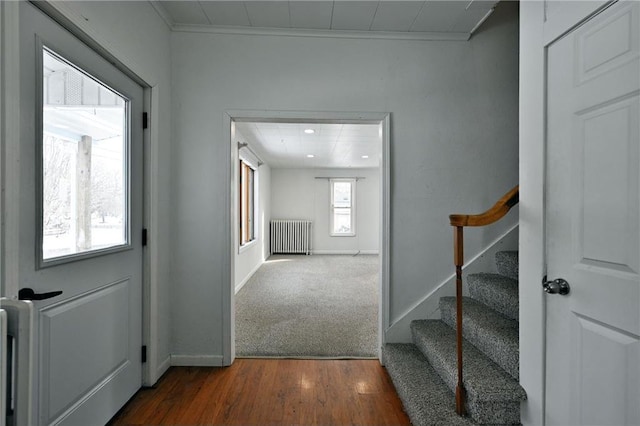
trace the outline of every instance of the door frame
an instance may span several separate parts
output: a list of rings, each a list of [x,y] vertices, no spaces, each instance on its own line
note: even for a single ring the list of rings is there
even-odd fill
[[[0,256],[0,296],[17,299],[20,279],[18,263],[19,231],[20,215],[18,203],[19,193],[20,157],[19,153],[20,135],[19,113],[20,109],[19,84],[20,77],[19,22],[19,2],[0,2],[0,44],[2,48],[2,61],[0,65],[0,86],[6,89],[0,93],[0,121],[2,128],[0,135],[0,175],[2,180],[3,196],[0,201],[3,224],[0,234],[1,249]],[[158,86],[152,86],[131,70],[135,64],[126,64],[110,51],[114,48],[103,46],[98,40],[98,34],[92,34],[83,19],[70,11],[47,2],[34,2],[32,4],[119,69],[143,88],[143,110],[150,115],[149,126],[143,133],[143,226],[152,235],[158,235],[160,231],[158,227],[159,169],[154,159],[158,158],[159,119]],[[142,365],[142,386],[154,385],[169,364],[163,360],[161,365],[157,355],[158,329],[158,291],[157,287],[158,265],[158,244],[152,237],[143,251],[142,268],[142,345],[147,345],[147,362]]]
[[[380,255],[379,284],[378,358],[382,359],[381,349],[385,342],[385,332],[389,326],[390,229],[390,134],[391,117],[390,113],[370,112],[318,112],[296,111],[242,110],[229,110],[224,113],[224,140],[228,141],[226,154],[228,159],[225,185],[227,189],[225,212],[228,216],[225,240],[227,247],[225,253],[223,279],[227,284],[223,286],[222,302],[223,322],[223,365],[227,366],[233,364],[235,357],[235,253],[237,249],[234,245],[235,219],[236,206],[232,201],[236,196],[238,189],[235,183],[235,167],[237,144],[232,138],[232,124],[237,121],[293,122],[329,123],[378,124],[382,125],[382,157],[380,167],[380,227],[379,250]]]
[[[555,41],[616,1],[599,0],[579,3],[569,2],[550,10],[546,1],[522,1],[520,6],[519,137],[520,212],[519,239],[520,262],[519,267],[519,289],[520,311],[519,322],[520,382],[527,393],[527,400],[521,406],[521,420],[523,424],[545,425],[545,407],[546,301],[541,282],[546,272],[545,233],[546,163],[546,127],[547,49]]]

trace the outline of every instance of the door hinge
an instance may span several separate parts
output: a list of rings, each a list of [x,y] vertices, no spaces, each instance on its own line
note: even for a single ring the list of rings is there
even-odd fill
[[[141,361],[142,363],[146,363],[147,361],[147,346],[145,345],[143,345],[141,349]]]
[[[147,129],[148,127],[148,113],[143,111],[142,120],[143,129]]]
[[[145,227],[142,231],[142,246],[147,246],[148,240],[148,231]]]

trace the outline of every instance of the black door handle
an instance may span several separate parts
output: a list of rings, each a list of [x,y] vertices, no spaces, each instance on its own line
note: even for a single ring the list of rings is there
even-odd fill
[[[55,291],[43,293],[35,293],[34,289],[28,288],[24,288],[19,290],[18,297],[19,300],[43,300],[55,297],[63,293],[62,291]]]

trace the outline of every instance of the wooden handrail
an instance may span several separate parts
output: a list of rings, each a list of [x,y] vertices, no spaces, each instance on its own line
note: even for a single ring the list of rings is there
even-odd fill
[[[507,193],[488,210],[483,213],[474,215],[460,214],[453,214],[449,216],[451,226],[483,226],[491,224],[497,221],[506,215],[510,209],[518,203],[519,199],[519,185],[517,185]]]
[[[463,380],[463,351],[462,312],[463,308],[462,301],[463,290],[462,285],[462,270],[464,262],[464,236],[463,231],[465,226],[483,226],[491,224],[501,219],[519,200],[519,186],[516,186],[502,197],[495,205],[485,212],[477,215],[454,214],[450,215],[450,223],[454,228],[454,262],[456,270],[456,324],[457,358],[457,371],[458,369],[456,392],[456,411],[458,415],[465,415],[466,411],[464,403],[465,397],[465,392]]]

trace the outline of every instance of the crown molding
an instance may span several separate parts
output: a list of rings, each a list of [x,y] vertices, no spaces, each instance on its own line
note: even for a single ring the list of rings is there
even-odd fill
[[[365,31],[327,30],[291,29],[226,26],[203,25],[173,24],[170,29],[175,32],[197,33],[220,34],[264,36],[299,37],[330,38],[363,39],[413,40],[424,41],[468,41],[471,35],[470,33],[454,32],[399,32]]]

